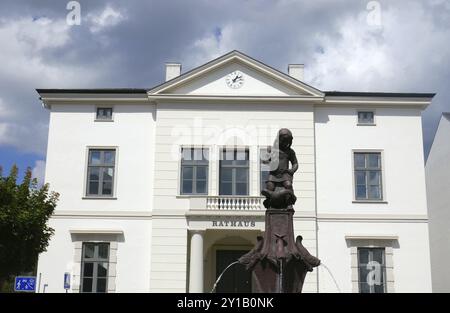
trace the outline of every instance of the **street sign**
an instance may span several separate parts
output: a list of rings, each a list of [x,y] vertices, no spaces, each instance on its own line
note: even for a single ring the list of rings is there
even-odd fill
[[[35,292],[36,284],[36,277],[34,276],[16,276],[15,279],[14,291],[31,292]]]
[[[65,274],[64,272],[64,289],[68,290],[69,288],[70,290],[70,277],[71,279],[70,273],[66,272]]]

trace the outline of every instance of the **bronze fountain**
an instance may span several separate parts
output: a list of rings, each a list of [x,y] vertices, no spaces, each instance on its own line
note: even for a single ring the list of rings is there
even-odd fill
[[[291,148],[293,137],[289,129],[284,128],[279,130],[278,134],[273,146],[268,148],[268,155],[261,161],[271,167],[265,189],[261,192],[266,198],[263,204],[266,208],[265,219],[265,229],[264,236],[259,236],[255,247],[249,252],[241,257],[238,262],[246,267],[246,269],[252,272],[252,279],[254,283],[253,291],[259,293],[300,293],[307,273],[320,265],[320,260],[310,254],[302,244],[302,237],[298,236],[294,240],[293,222],[294,206],[296,199],[292,185],[293,177],[298,168],[298,162],[294,150]]]

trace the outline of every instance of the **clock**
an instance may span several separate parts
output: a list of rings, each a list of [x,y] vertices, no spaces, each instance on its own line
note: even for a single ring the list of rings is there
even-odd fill
[[[226,81],[227,85],[231,88],[236,89],[241,88],[244,83],[244,76],[242,72],[238,71],[234,71],[226,76]]]

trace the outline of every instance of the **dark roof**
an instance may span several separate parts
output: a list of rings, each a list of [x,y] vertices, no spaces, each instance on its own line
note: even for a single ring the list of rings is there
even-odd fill
[[[326,91],[324,92],[326,96],[343,96],[343,97],[347,96],[352,97],[350,96],[361,97],[393,97],[416,98],[433,98],[435,95],[435,93],[402,93],[380,92],[354,92],[334,91]]]
[[[132,88],[100,88],[98,89],[36,89],[36,90],[39,94],[46,93],[75,93],[96,94],[146,94],[147,90],[148,89]]]
[[[46,93],[72,93],[76,94],[80,93],[89,94],[146,94],[149,89],[137,88],[101,88],[97,89],[93,88],[94,89],[35,89],[39,94]],[[325,91],[325,96],[336,96],[349,97],[353,96],[358,97],[393,97],[416,98],[433,98],[435,95],[435,93],[402,93],[380,92],[355,92],[333,91]]]

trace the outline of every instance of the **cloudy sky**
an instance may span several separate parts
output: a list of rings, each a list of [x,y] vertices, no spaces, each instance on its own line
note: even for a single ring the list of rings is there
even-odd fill
[[[41,107],[35,88],[152,87],[164,79],[164,61],[181,61],[184,72],[235,48],[279,70],[286,71],[287,63],[305,63],[305,81],[322,90],[405,92],[437,92],[433,104],[423,113],[424,153],[428,152],[442,111],[450,111],[450,0],[407,1],[391,0],[384,1],[350,0],[335,1],[257,0],[206,0],[124,1],[80,0],[81,25],[68,25],[67,18],[69,0],[1,0],[0,6],[0,163],[7,172],[14,162],[22,169],[31,166],[36,177],[42,180],[45,161],[49,112]]]

